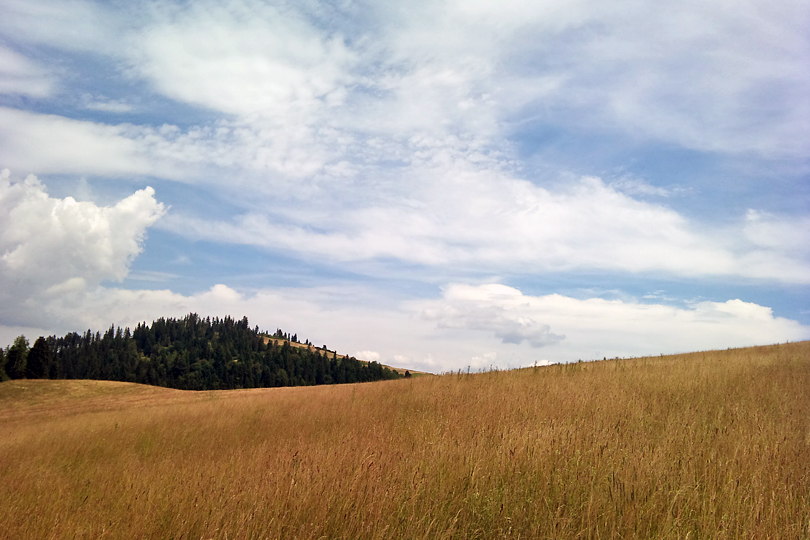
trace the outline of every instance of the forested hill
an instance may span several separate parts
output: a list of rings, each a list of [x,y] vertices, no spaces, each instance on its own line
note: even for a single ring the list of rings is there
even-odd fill
[[[204,390],[365,382],[399,378],[399,374],[375,362],[366,363],[356,359],[323,354],[315,350],[291,346],[288,342],[279,345],[266,339],[257,327],[251,329],[247,318],[201,318],[194,313],[181,319],[161,318],[149,325],[140,323],[135,329],[112,327],[105,332],[70,333],[62,337],[39,337],[30,349],[27,340],[22,336],[4,351],[0,348],[0,377],[21,378],[96,379],[134,382],[183,389]]]

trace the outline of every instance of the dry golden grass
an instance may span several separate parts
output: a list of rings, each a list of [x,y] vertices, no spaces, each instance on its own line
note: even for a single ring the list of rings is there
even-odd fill
[[[473,375],[451,375],[357,385],[193,393],[118,383],[27,381],[0,384],[0,536],[17,538],[810,538],[810,342],[776,346],[656,358],[596,362]]]

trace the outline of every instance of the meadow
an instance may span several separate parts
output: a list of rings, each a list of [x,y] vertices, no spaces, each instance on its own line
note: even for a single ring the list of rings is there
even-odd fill
[[[342,538],[810,538],[810,341],[773,346],[635,359],[599,361],[476,374],[456,374],[352,385],[195,392],[99,381],[11,381],[0,384],[0,536],[7,538]]]

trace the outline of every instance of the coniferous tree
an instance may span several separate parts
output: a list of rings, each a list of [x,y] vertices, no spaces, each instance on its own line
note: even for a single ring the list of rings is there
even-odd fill
[[[26,364],[26,378],[33,379],[48,378],[51,370],[51,366],[54,361],[54,355],[48,340],[43,337],[39,337],[29,351]]]
[[[236,321],[230,317],[202,319],[194,313],[182,319],[159,319],[150,324],[140,324],[132,331],[112,326],[103,333],[88,331],[82,335],[71,333],[62,337],[39,338],[30,352],[23,336],[4,355],[6,368],[12,376],[80,378],[118,380],[196,390],[359,382],[400,377],[397,373],[377,365],[362,363],[353,358],[340,358],[332,351],[312,350],[291,346],[289,334],[277,328],[276,335],[287,339],[277,344],[271,341],[265,342],[265,335],[250,327],[246,317]]]
[[[26,368],[29,345],[28,340],[22,335],[16,338],[14,342],[7,351],[6,357],[6,374],[12,379],[18,379],[25,378],[26,374]]]

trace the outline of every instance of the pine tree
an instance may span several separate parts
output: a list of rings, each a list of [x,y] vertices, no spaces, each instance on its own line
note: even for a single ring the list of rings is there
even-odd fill
[[[20,379],[26,377],[26,368],[29,345],[28,340],[22,335],[16,338],[13,344],[7,351],[6,368],[6,372],[11,379]]]
[[[83,334],[71,333],[62,337],[39,338],[30,350],[24,337],[20,336],[10,348],[0,352],[0,380],[4,369],[10,377],[93,379],[119,380],[190,389],[225,389],[264,386],[325,384],[369,381],[400,376],[381,366],[369,366],[351,358],[338,358],[336,353],[325,348],[312,350],[291,346],[290,340],[297,340],[299,336],[277,329],[276,334],[286,339],[279,344],[264,343],[265,335],[250,327],[246,318],[235,320],[229,316],[222,319],[209,317],[204,320],[193,313],[181,319],[159,319],[150,324],[138,324],[133,333],[127,328],[109,327],[104,333],[88,331]]]
[[[48,378],[54,358],[53,352],[47,339],[43,337],[39,337],[35,342],[33,346],[28,353],[26,368],[26,378],[33,379]]]

